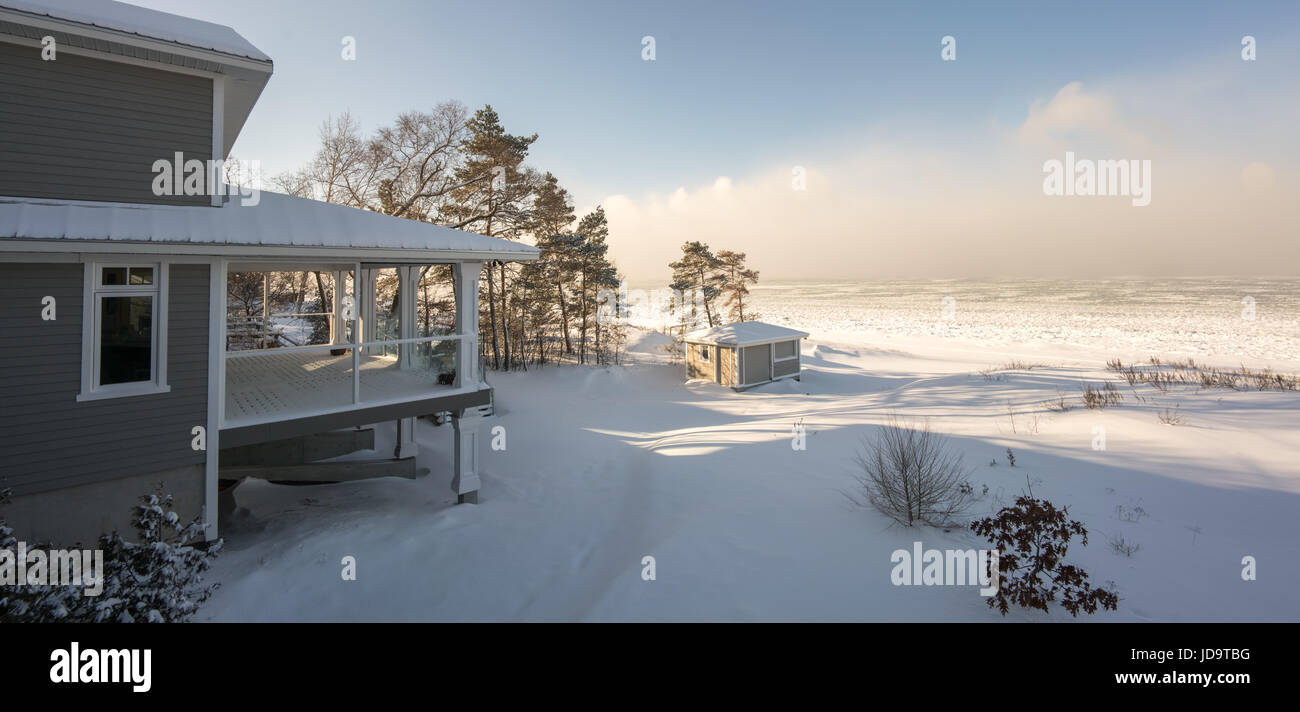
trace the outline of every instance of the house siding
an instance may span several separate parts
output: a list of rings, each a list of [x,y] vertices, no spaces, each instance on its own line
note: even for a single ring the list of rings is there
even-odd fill
[[[169,267],[167,350],[168,393],[77,402],[81,386],[83,291],[83,264],[76,264],[0,263],[0,423],[0,488],[11,487],[17,496],[150,473],[194,467],[201,479],[205,453],[191,449],[192,427],[206,424],[207,412],[209,266],[174,264]],[[55,297],[57,320],[41,320],[42,298]]]
[[[0,196],[185,205],[210,205],[210,196],[154,196],[152,163],[160,158],[172,162],[175,153],[206,162],[212,158],[212,79],[61,52],[54,61],[42,61],[40,48],[0,41]]]

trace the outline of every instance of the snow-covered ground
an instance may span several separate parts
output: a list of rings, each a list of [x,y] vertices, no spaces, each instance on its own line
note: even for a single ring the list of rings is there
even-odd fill
[[[702,381],[682,382],[683,367],[667,362],[659,333],[638,330],[629,341],[635,364],[619,367],[549,367],[524,373],[492,374],[499,415],[484,421],[485,446],[493,425],[505,427],[506,450],[483,449],[481,503],[457,506],[449,489],[451,430],[421,423],[422,462],[433,474],[414,481],[395,479],[310,487],[247,482],[236,493],[245,512],[223,531],[227,545],[213,572],[222,585],[200,616],[216,620],[1003,620],[972,587],[892,586],[890,553],[921,541],[927,549],[980,548],[984,542],[965,529],[905,528],[847,502],[857,448],[890,413],[927,419],[963,453],[977,491],[989,490],[969,514],[985,517],[1026,489],[1070,510],[1090,530],[1090,546],[1073,543],[1068,558],[1121,596],[1119,611],[1085,618],[1108,621],[1300,621],[1300,393],[1129,387],[1104,370],[1104,359],[1188,355],[1218,366],[1267,366],[1293,373],[1300,369],[1294,313],[1259,297],[1257,320],[1231,329],[1242,305],[1225,293],[1223,315],[1186,314],[1187,328],[1162,322],[1164,311],[1072,320],[1068,309],[1037,311],[999,326],[986,304],[958,295],[952,320],[928,294],[912,316],[835,310],[808,299],[754,297],[764,317],[813,332],[804,346],[804,377],[738,393]],[[1118,407],[1090,411],[1078,404],[1081,382],[1118,385],[1125,399]],[[1014,611],[1005,620],[1072,620],[1058,610],[1049,615]],[[344,556],[357,557],[357,580],[341,580]],[[1015,358],[1039,367],[982,374]],[[1176,406],[1184,424],[1163,425],[1156,414]],[[1108,543],[1121,538],[1140,547],[1130,555],[1116,553]],[[1257,581],[1242,580],[1242,558],[1257,561]],[[795,424],[806,427],[806,450],[791,448]],[[1064,414],[1045,407],[1063,394],[1075,405]],[[656,559],[656,580],[641,579],[645,556]],[[1105,430],[1105,450],[1094,449],[1097,427]],[[1179,338],[1178,329],[1199,329],[1197,338]]]

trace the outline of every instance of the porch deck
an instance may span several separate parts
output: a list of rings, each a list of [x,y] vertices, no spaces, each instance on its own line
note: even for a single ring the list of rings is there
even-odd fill
[[[352,406],[353,383],[351,351],[335,357],[327,351],[295,353],[270,348],[265,354],[228,359],[225,404],[225,426],[236,427],[273,418],[294,418]],[[396,355],[362,354],[360,358],[361,401],[357,407],[403,399],[428,398],[455,390],[453,386],[437,384],[437,374],[427,370],[400,369]]]

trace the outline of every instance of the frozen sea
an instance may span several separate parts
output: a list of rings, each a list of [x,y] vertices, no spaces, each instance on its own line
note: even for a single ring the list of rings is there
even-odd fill
[[[1198,278],[1192,279],[816,281],[764,281],[752,288],[750,309],[764,321],[802,329],[823,340],[867,344],[924,339],[991,348],[1027,347],[1031,351],[1060,346],[1077,354],[1112,355],[1130,359],[1151,356],[1202,358],[1216,365],[1246,365],[1293,369],[1300,366],[1300,278]]]

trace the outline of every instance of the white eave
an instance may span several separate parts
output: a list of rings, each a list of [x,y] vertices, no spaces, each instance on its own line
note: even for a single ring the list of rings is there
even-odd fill
[[[538,259],[538,248],[526,244],[334,204],[262,191],[256,205],[243,205],[236,196],[220,207],[151,205],[0,197],[0,252],[77,251],[146,252],[264,257],[295,256],[407,260],[431,259],[524,261]]]
[[[683,340],[689,343],[701,343],[736,346],[758,345],[789,340],[807,338],[809,333],[767,323],[754,321],[747,321],[718,326],[689,332],[683,336]]]

